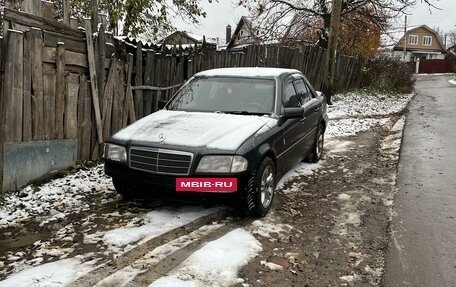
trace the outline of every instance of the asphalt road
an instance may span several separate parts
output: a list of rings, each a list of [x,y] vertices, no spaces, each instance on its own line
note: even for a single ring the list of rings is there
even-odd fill
[[[386,255],[386,265],[383,286],[388,287],[413,286],[432,287],[456,286],[456,87],[448,83],[450,76],[422,76],[417,79],[416,86],[417,95],[411,102],[405,128],[400,157],[397,185],[398,189],[393,209],[392,230]]]

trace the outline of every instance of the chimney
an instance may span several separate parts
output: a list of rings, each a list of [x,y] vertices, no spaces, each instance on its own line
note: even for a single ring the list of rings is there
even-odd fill
[[[226,44],[228,44],[230,42],[231,38],[231,26],[228,24],[226,27]]]

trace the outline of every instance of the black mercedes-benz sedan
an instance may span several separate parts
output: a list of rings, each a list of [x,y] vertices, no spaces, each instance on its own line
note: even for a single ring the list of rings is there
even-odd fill
[[[226,68],[203,71],[197,74],[181,87],[163,109],[141,119],[115,134],[106,142],[104,151],[105,171],[112,178],[116,190],[126,198],[133,197],[140,190],[146,191],[182,193],[234,193],[240,200],[239,207],[248,214],[254,216],[264,216],[270,208],[273,200],[277,181],[295,164],[305,159],[311,162],[318,162],[323,152],[324,133],[327,125],[326,102],[323,95],[312,87],[304,75],[299,70],[270,68]]]

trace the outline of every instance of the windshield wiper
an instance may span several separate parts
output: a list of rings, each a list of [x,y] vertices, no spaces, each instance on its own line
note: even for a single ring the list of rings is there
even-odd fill
[[[266,115],[271,113],[263,112],[258,112],[242,111],[223,111],[223,113],[231,114],[246,115]]]

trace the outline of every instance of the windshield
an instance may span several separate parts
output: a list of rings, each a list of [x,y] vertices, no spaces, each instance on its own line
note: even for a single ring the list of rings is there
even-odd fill
[[[183,87],[167,106],[167,110],[186,111],[215,112],[249,114],[269,114],[273,112],[275,90],[274,79],[233,78],[235,77],[212,77],[208,78],[198,77]]]

